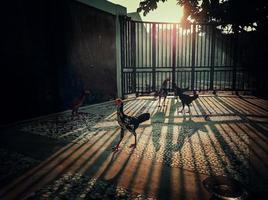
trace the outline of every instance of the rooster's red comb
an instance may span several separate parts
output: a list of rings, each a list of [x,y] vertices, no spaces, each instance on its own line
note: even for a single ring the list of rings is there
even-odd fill
[[[118,98],[115,100],[116,105],[117,104],[118,105],[123,103],[122,99]]]

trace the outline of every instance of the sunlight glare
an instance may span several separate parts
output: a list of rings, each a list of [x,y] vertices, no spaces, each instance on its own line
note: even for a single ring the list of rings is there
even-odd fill
[[[178,23],[181,21],[183,14],[183,9],[181,6],[177,5],[177,1],[175,0],[169,0],[165,2],[160,1],[156,10],[151,11],[145,16],[144,17],[142,13],[139,13],[143,21],[162,22],[167,22]],[[127,13],[136,12],[140,2],[140,0],[109,0],[110,2],[121,5],[127,8]]]

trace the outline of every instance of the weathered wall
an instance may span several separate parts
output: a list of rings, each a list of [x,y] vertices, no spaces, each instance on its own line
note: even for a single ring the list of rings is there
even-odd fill
[[[72,100],[80,94],[83,89],[88,89],[92,90],[94,96],[88,98],[86,103],[90,103],[107,100],[116,96],[116,72],[115,39],[115,16],[98,10],[80,3],[73,0],[41,0],[37,1],[31,0],[25,1],[15,0],[11,2],[5,1],[1,7],[1,31],[4,37],[1,38],[1,57],[0,62],[2,71],[0,76],[1,82],[0,86],[1,90],[1,124],[68,109]]]

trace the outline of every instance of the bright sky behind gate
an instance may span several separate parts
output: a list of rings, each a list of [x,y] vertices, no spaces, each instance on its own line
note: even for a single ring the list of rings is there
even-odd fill
[[[167,0],[164,4],[161,0],[158,4],[158,8],[152,11],[151,11],[144,17],[142,13],[140,13],[140,15],[143,21],[147,21],[166,22],[180,22],[183,15],[183,8],[178,5],[176,0]],[[113,3],[121,5],[127,8],[127,13],[136,12],[137,9],[141,0],[107,0]]]

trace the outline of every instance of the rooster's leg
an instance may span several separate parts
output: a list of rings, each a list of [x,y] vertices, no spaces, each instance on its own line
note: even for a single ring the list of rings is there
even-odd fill
[[[134,135],[135,139],[135,143],[130,145],[129,148],[136,148],[136,132],[135,131],[131,133]]]
[[[112,148],[114,152],[115,151],[118,150],[120,144],[124,136],[124,130],[125,129],[121,128],[120,137],[120,139],[116,146],[115,146]]]
[[[188,105],[187,104],[188,108],[188,113],[191,114],[190,106]]]
[[[183,106],[181,110],[182,111],[178,111],[180,112],[184,111],[185,114],[184,106],[185,108],[185,104],[183,104]]]
[[[159,100],[158,107],[160,107],[161,100],[161,96],[159,94]]]
[[[163,106],[165,106],[166,96],[164,96],[164,99]]]

